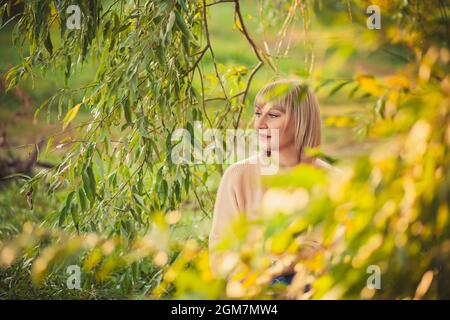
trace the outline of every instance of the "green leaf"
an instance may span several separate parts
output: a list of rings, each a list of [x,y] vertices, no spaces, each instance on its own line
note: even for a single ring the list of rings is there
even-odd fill
[[[177,25],[180,29],[185,37],[189,39],[191,36],[191,34],[187,25],[184,19],[178,11],[179,10],[175,10],[175,13]]]
[[[172,12],[170,13],[166,28],[166,34],[171,31],[176,19],[175,13],[174,11],[170,11]]]
[[[160,196],[162,202],[164,202],[166,200],[168,193],[168,184],[166,180],[162,180],[159,185],[158,192]]]
[[[59,220],[59,226],[61,227],[63,224],[68,213],[71,208],[72,201],[75,193],[75,191],[73,191],[69,193],[66,199],[66,202],[63,208],[60,213]]]
[[[78,195],[79,201],[82,211],[85,211],[87,207],[87,202],[86,195],[83,189],[81,187],[78,191]]]
[[[31,180],[31,177],[25,174],[20,173],[17,173],[13,174],[3,177],[0,178],[0,180],[5,180],[17,177],[21,178],[28,181],[29,180]]]
[[[72,61],[71,62],[71,57],[70,54],[67,58],[65,70],[65,84],[67,87],[68,83],[68,80],[70,76]]]
[[[87,172],[87,170],[86,170],[82,172],[82,174],[83,188],[86,194],[86,195],[90,202],[91,206],[92,206],[94,199],[94,194],[92,191],[92,186],[90,180],[90,178]]]
[[[326,173],[323,169],[317,168],[307,164],[300,164],[288,172],[282,174],[271,176],[263,176],[263,183],[264,185],[276,188],[304,188],[310,190],[317,185],[323,185],[326,181]]]
[[[53,46],[50,35],[50,31],[48,34],[47,32],[47,36],[44,43],[45,47],[50,54],[51,56],[53,53]]]
[[[64,223],[65,219],[67,215],[67,208],[68,207],[64,206],[60,213],[58,222],[58,226],[61,227]]]
[[[284,96],[293,89],[294,83],[288,82],[286,83],[281,83],[276,85],[265,93],[263,98],[267,101],[275,101],[283,97]]]
[[[332,89],[328,95],[328,97],[330,97],[334,95],[336,93],[346,85],[351,83],[354,81],[352,80],[347,80],[337,85]]]
[[[86,170],[87,172],[89,184],[90,192],[92,193],[93,199],[95,199],[96,193],[96,183],[92,167],[90,166],[88,166]]]
[[[139,194],[135,193],[133,193],[133,197],[136,201],[141,207],[145,208],[145,204],[143,199]]]
[[[76,229],[79,234],[79,223],[78,206],[76,204],[72,204],[70,210],[72,218],[73,221]]]
[[[175,195],[175,200],[176,198],[177,202],[180,202],[181,200],[181,190],[180,183],[177,181],[175,181],[173,191]]]
[[[128,100],[128,99],[122,104],[125,117],[125,118],[128,124],[132,122],[132,118],[130,106]]]
[[[178,2],[180,6],[186,14],[189,14],[189,11],[187,6],[184,0],[178,0]]]

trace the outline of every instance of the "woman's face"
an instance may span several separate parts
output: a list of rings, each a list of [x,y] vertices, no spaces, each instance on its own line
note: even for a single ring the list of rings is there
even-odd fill
[[[267,145],[270,151],[272,144],[276,144],[276,140],[272,142],[272,138],[278,130],[278,149],[280,150],[294,146],[294,138],[295,134],[294,129],[294,125],[292,117],[288,117],[285,111],[281,108],[277,106],[273,106],[269,103],[263,104],[265,105],[255,107],[255,119],[254,126],[258,134],[260,145],[265,146]]]

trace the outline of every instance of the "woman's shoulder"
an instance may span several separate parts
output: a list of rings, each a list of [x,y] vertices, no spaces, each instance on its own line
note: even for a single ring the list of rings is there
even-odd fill
[[[224,172],[222,179],[225,180],[229,180],[233,181],[240,180],[245,177],[251,177],[260,175],[262,166],[260,156],[256,155],[236,162],[230,165]],[[315,158],[313,165],[319,168],[324,169],[328,171],[335,171],[339,170],[334,166],[327,162],[319,158]]]
[[[225,174],[228,173],[244,173],[248,171],[249,170],[253,170],[258,169],[259,165],[259,157],[257,156],[252,156],[247,158],[246,158],[236,162],[232,164],[226,169]]]
[[[236,177],[244,175],[255,174],[259,174],[262,166],[260,157],[257,155],[239,161],[232,164],[226,169],[223,176],[231,176]],[[338,170],[329,163],[321,159],[315,157],[313,164],[316,167],[328,170]]]
[[[230,165],[225,171],[223,175],[223,179],[239,179],[247,175],[253,175],[259,173],[259,160],[258,156],[251,156],[251,157],[238,161]]]

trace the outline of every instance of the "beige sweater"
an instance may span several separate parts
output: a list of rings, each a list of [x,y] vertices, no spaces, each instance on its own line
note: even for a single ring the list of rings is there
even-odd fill
[[[257,217],[262,198],[265,191],[262,187],[261,182],[261,166],[254,156],[236,163],[230,166],[225,172],[218,188],[209,240],[210,265],[212,273],[217,276],[219,273],[219,265],[220,253],[216,252],[215,247],[221,240],[222,234],[230,227],[232,223],[238,219],[240,214],[245,214],[250,221]],[[315,159],[314,164],[320,167],[329,167],[329,165],[321,160]]]

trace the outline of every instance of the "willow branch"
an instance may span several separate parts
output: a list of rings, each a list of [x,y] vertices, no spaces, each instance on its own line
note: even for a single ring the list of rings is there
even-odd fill
[[[224,94],[228,101],[228,97],[223,83],[218,70],[215,55],[213,48],[211,44],[210,37],[209,28],[207,18],[207,14],[206,10],[207,6],[205,0],[203,0],[203,16],[205,28],[205,32],[207,44],[207,48],[208,48],[211,54],[213,64],[216,76],[218,79],[220,85]]]
[[[197,68],[199,75],[201,87],[202,101],[202,108],[209,125],[210,125],[211,129],[213,127],[212,123],[207,113],[205,105],[205,92],[204,88],[203,75],[199,66],[197,66]]]
[[[247,82],[246,88],[245,89],[243,93],[242,104],[244,104],[249,91],[250,85],[254,76],[263,65],[263,63],[261,60],[255,67],[252,71]],[[243,109],[243,106],[241,106],[239,110],[237,120],[235,125],[235,129],[237,129],[239,125],[239,124]]]
[[[240,6],[239,0],[235,0],[235,12],[237,16],[240,23],[240,27],[239,29],[243,34],[251,46],[255,54],[255,55],[259,62],[253,69],[251,72],[244,91],[241,102],[241,106],[240,106],[236,123],[234,128],[238,128],[240,120],[245,103],[249,90],[250,86],[255,75],[258,71],[264,64],[264,62],[258,48],[253,40],[250,36],[244,22],[241,11]]]

